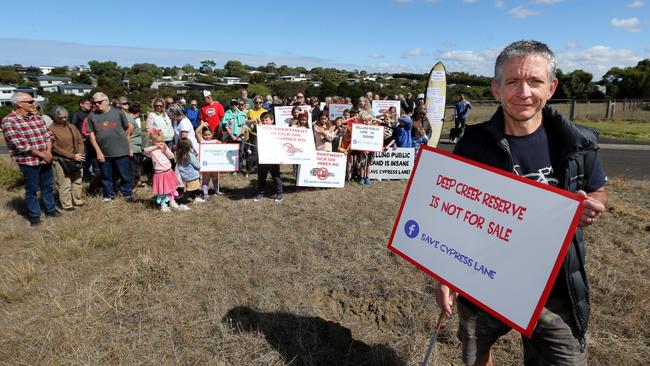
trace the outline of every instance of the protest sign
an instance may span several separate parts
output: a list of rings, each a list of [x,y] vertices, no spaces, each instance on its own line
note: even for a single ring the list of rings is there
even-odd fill
[[[275,106],[274,109],[274,117],[276,126],[281,126],[290,127],[289,122],[293,117],[291,112],[294,106]],[[302,106],[298,106],[302,111],[306,111],[308,114],[308,125],[311,130],[312,126],[312,122],[311,117],[312,107],[308,105],[304,105]]]
[[[426,89],[425,104],[426,106],[427,116],[431,124],[432,134],[428,144],[429,146],[436,147],[438,143],[442,130],[442,125],[445,115],[446,89],[446,70],[442,62],[437,62],[430,72]]]
[[[219,144],[207,143],[201,143],[199,146],[199,156],[200,172],[234,172],[239,170],[239,144],[235,143],[223,143]]]
[[[391,106],[396,108],[396,116],[398,117],[401,115],[400,112],[401,105],[399,100],[372,100],[372,112],[373,116],[378,116],[383,114],[387,112]]]
[[[370,165],[369,179],[381,179],[385,180],[398,179],[408,179],[414,166],[415,154],[415,148],[398,148],[394,150],[390,148],[388,151],[375,153],[373,162]]]
[[[298,171],[297,185],[304,187],[335,187],[340,188],[344,187],[346,167],[346,155],[341,153],[337,153],[321,151],[316,151],[316,164],[304,164],[299,166]]]
[[[264,164],[316,164],[316,152],[313,134],[311,129],[270,125],[258,125],[257,130],[259,163]]]
[[[383,151],[384,131],[384,126],[368,125],[357,123],[352,123],[350,150],[356,150],[374,152],[379,152]]]
[[[353,106],[352,104],[329,104],[328,107],[329,118],[332,120],[343,116],[343,112],[347,109],[352,110]]]
[[[441,282],[446,284],[475,304],[526,336],[530,337],[549,294],[577,226],[583,208],[577,195],[462,158],[447,152],[424,146],[410,180],[392,232],[389,248]]]

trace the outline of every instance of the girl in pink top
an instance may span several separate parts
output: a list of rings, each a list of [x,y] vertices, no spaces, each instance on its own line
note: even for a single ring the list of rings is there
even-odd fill
[[[161,212],[170,212],[169,206],[176,208],[179,206],[173,197],[178,196],[176,189],[179,183],[170,160],[174,158],[174,154],[170,150],[165,142],[161,133],[153,130],[150,134],[150,140],[151,146],[144,149],[144,154],[152,159],[154,171],[152,188],[153,192],[156,196],[156,201],[160,206]]]

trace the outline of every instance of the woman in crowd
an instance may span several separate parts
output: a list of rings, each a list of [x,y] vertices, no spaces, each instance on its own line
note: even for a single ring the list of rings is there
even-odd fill
[[[156,130],[160,131],[162,137],[164,142],[170,150],[172,148],[174,139],[174,129],[170,118],[165,110],[165,102],[162,98],[158,97],[153,99],[151,105],[153,112],[148,113],[146,127],[147,131]]]
[[[243,171],[243,166],[242,151],[245,147],[243,141],[243,137],[245,122],[247,118],[245,113],[239,110],[239,105],[242,103],[233,98],[230,102],[230,108],[225,113],[219,128],[223,133],[223,141],[229,143],[237,143],[240,145],[239,152],[239,171]],[[232,174],[236,176],[236,173]]]
[[[384,117],[384,122],[385,122],[389,125],[394,127],[396,125],[398,116],[397,115],[396,106],[392,106],[385,112]]]
[[[131,107],[130,103],[127,109],[124,110],[128,121],[133,127],[129,141],[131,151],[133,155],[129,160],[129,169],[134,188],[142,185],[140,179],[142,172],[142,162],[143,158],[142,153],[142,131],[136,119],[136,117],[139,121],[140,107],[139,103],[135,103]]]
[[[416,107],[414,112],[412,116],[413,128],[412,133],[412,137],[415,137],[416,132],[420,129],[423,129],[427,139],[427,142],[431,138],[432,132],[432,127],[430,122],[426,114],[426,106],[422,105],[417,107]]]
[[[336,136],[336,132],[335,127],[326,114],[322,114],[319,118],[317,122],[315,122],[313,127],[313,131],[315,142],[316,150],[323,151],[332,152],[332,141]]]
[[[290,127],[294,127],[297,126],[299,121],[298,120],[299,115],[301,112],[301,110],[299,106],[294,106],[291,111],[292,116],[290,120],[289,118],[288,124]]]
[[[54,109],[54,121],[49,127],[54,135],[52,150],[54,157],[53,164],[55,179],[55,184],[61,206],[64,211],[73,211],[75,206],[82,206],[84,203],[82,196],[82,168],[84,145],[81,134],[76,127],[68,122],[68,111],[64,108],[59,106]]]

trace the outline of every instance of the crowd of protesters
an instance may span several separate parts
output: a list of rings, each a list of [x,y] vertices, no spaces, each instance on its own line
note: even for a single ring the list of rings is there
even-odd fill
[[[316,150],[343,153],[347,158],[345,179],[362,185],[370,184],[368,177],[374,153],[350,150],[351,129],[352,123],[374,124],[384,126],[384,150],[410,146],[417,150],[431,138],[431,125],[426,116],[423,93],[414,98],[411,94],[390,97],[400,102],[401,116],[394,106],[379,115],[372,115],[371,100],[389,99],[369,92],[355,101],[348,97],[327,97],[322,104],[318,97],[309,97],[300,92],[288,98],[256,95],[249,97],[247,89],[242,89],[240,97],[229,101],[227,108],[214,99],[210,91],[204,89],[202,105],[196,100],[186,101],[182,96],[153,98],[146,109],[122,96],[112,99],[100,92],[79,101],[79,110],[72,114],[60,105],[52,109],[51,119],[40,112],[40,106],[29,94],[17,93],[11,98],[15,110],[2,121],[2,130],[12,157],[19,164],[25,180],[25,196],[30,224],[40,224],[40,204],[37,197],[38,189],[45,206],[46,216],[60,216],[60,211],[56,207],[56,196],[62,211],[73,211],[84,204],[84,182],[95,182],[101,186],[102,201],[111,202],[120,193],[125,200],[132,201],[134,189],[150,184],[160,211],[189,210],[188,202],[201,203],[210,199],[210,182],[213,196],[220,196],[219,173],[201,173],[197,158],[200,143],[240,143],[239,175],[259,174],[254,200],[262,200],[267,174],[271,174],[275,187],[275,202],[283,201],[283,187],[278,164],[258,164],[257,139],[257,125],[274,123],[274,107],[293,106],[290,127],[312,128]],[[352,105],[340,116],[331,121],[328,108],[331,103]]]

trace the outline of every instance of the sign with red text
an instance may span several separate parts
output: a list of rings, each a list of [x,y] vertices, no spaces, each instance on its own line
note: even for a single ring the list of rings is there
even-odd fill
[[[372,108],[372,112],[374,116],[384,115],[391,107],[395,107],[395,113],[394,115],[399,117],[401,112],[401,104],[399,100],[372,100],[371,104]]]
[[[200,172],[235,172],[239,170],[239,143],[222,143],[218,144],[210,143],[201,143],[199,146],[199,156]]]
[[[346,155],[342,153],[338,153],[321,151],[316,151],[316,165],[306,164],[300,165],[298,169],[297,186],[308,187],[321,187],[340,188],[344,187],[345,182],[346,162]]]
[[[427,146],[423,147],[410,180],[390,238],[389,248],[441,282],[447,285],[475,304],[526,336],[530,337],[545,303],[577,226],[583,208],[577,195],[465,159]]]
[[[292,112],[293,106],[277,106],[273,108],[275,123],[276,125],[281,126],[290,127],[290,121],[293,117]],[[303,112],[308,112],[308,124],[309,128],[312,128],[312,122],[311,117],[312,107],[308,105],[297,106]]]
[[[288,127],[272,125],[257,125],[259,163],[264,164],[316,164],[316,152],[314,139],[312,130],[305,128]]]
[[[372,152],[383,152],[384,132],[384,126],[369,125],[358,123],[352,123],[350,150],[356,150]]]

